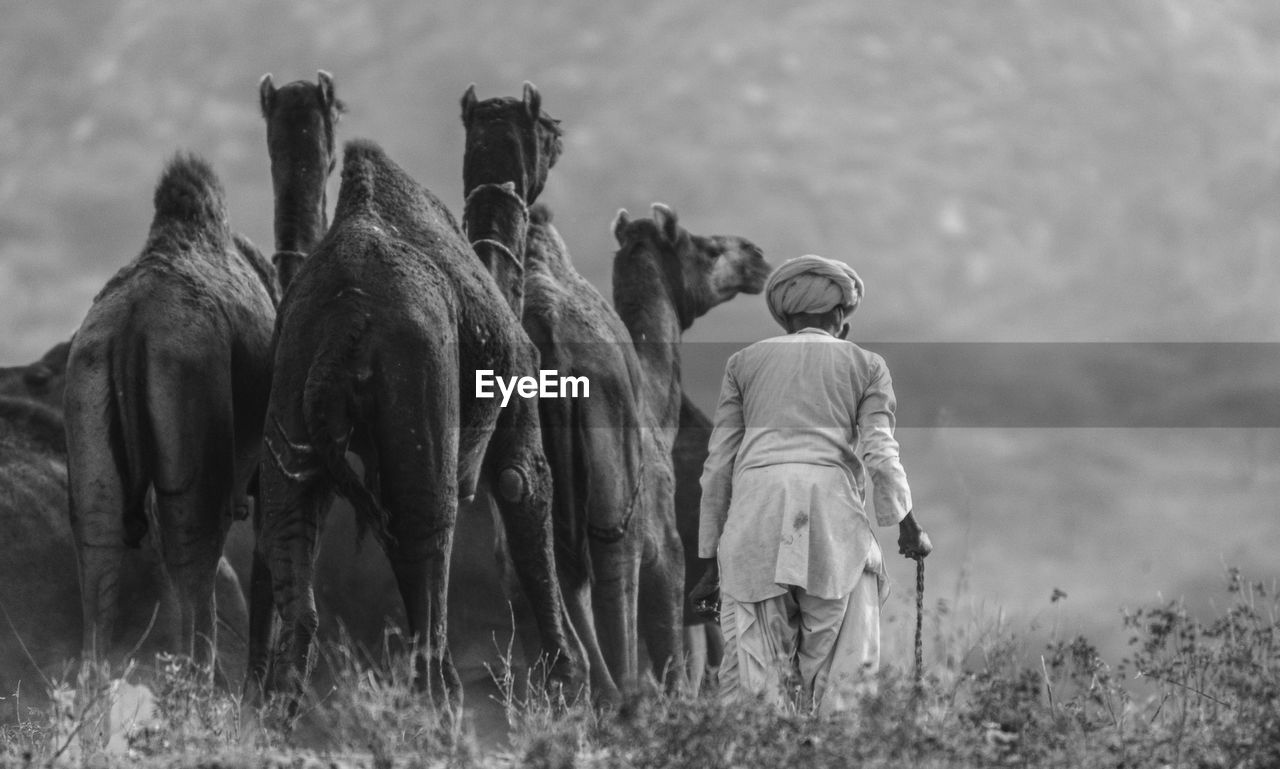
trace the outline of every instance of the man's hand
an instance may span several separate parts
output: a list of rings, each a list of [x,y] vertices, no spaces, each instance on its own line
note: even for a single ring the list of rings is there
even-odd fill
[[[701,559],[705,565],[704,573],[698,582],[691,591],[688,598],[696,615],[709,619],[718,620],[720,602],[718,561],[714,558],[709,559]]]
[[[933,549],[930,538],[914,518],[913,514],[909,512],[901,522],[898,542],[900,554],[912,559],[921,559],[928,556]]]

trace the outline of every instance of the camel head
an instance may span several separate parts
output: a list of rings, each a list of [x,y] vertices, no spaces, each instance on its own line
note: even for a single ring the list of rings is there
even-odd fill
[[[70,341],[59,343],[49,350],[39,361],[22,366],[0,368],[0,396],[17,397],[37,401],[61,412],[66,382],[66,372]]]
[[[269,74],[264,75],[259,86],[261,110],[267,125],[267,139],[275,198],[276,251],[308,253],[327,229],[326,200],[325,189],[328,177],[336,164],[335,126],[345,107],[336,97],[332,75],[319,70],[316,83],[298,80],[276,89]]]
[[[731,299],[740,293],[755,294],[761,292],[771,270],[759,247],[746,238],[729,235],[694,235],[681,226],[674,210],[661,203],[653,203],[651,219],[632,220],[624,208],[618,211],[613,224],[613,233],[620,247],[619,254],[645,251],[652,254],[661,262],[676,301],[684,328],[713,307]]]
[[[461,100],[462,120],[466,130],[466,140],[463,169],[465,195],[483,184],[499,184],[510,181],[516,185],[516,192],[531,206],[542,190],[548,174],[562,152],[562,133],[559,122],[541,110],[541,96],[533,84],[525,81],[522,98],[498,97],[478,101],[474,84],[468,87]]]

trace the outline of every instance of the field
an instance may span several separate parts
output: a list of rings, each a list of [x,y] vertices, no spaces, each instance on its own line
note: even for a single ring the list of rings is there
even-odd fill
[[[91,709],[65,685],[48,711],[30,712],[0,736],[0,766],[65,765],[187,767],[732,767],[740,766],[885,767],[1272,767],[1280,760],[1280,641],[1275,632],[1280,604],[1275,585],[1251,582],[1233,568],[1225,576],[1222,612],[1208,621],[1197,620],[1177,601],[1126,611],[1122,625],[1130,639],[1123,659],[1105,659],[1088,638],[1054,631],[1041,649],[1026,646],[1026,631],[996,617],[963,617],[941,600],[927,610],[929,640],[924,683],[917,689],[907,668],[889,664],[853,712],[824,718],[758,701],[724,705],[708,692],[698,697],[638,691],[614,711],[602,712],[548,693],[535,676],[495,664],[496,695],[458,711],[439,710],[411,690],[406,664],[367,665],[340,648],[330,649],[334,689],[308,699],[298,719],[290,721],[276,708],[255,709],[211,686],[178,658],[159,659],[142,705],[135,688],[120,689],[114,734],[108,751],[87,750],[80,739],[94,728]],[[477,729],[484,710],[505,719]],[[889,620],[886,641],[906,634]]]

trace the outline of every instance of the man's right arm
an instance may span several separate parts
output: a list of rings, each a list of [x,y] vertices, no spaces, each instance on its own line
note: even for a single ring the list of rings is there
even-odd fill
[[[734,374],[735,359],[731,358],[726,367],[708,448],[709,452],[701,478],[702,495],[701,500],[698,556],[703,559],[716,559],[719,541],[727,518],[732,494],[732,482],[735,460],[745,432],[741,393]]]

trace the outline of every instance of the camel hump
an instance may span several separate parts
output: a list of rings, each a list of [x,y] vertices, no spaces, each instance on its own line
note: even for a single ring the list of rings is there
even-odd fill
[[[392,163],[384,151],[376,142],[366,139],[358,138],[347,141],[344,146],[344,170],[348,165],[358,168],[365,166],[371,166],[378,169],[387,169],[391,167]]]
[[[386,175],[398,175],[398,171],[379,145],[367,139],[354,139],[345,143],[339,197],[335,219],[341,218],[342,213],[357,207],[362,208],[369,205],[374,200],[377,186],[376,181]]]
[[[162,174],[154,192],[154,206],[157,217],[173,218],[195,222],[220,224],[226,220],[225,201],[223,187],[209,164],[204,159],[193,153],[178,153],[168,164]]]
[[[462,230],[446,205],[428,190],[420,185],[377,144],[367,139],[351,139],[344,146],[343,169],[332,229],[349,216],[358,216],[363,212],[372,211],[402,230],[402,234],[419,233],[433,223],[462,237]]]
[[[552,212],[549,207],[542,203],[535,203],[529,210],[529,220],[531,225],[546,225],[551,223],[553,216]]]
[[[23,436],[31,443],[52,454],[66,455],[66,443],[64,422],[60,413],[52,407],[41,403],[23,398],[0,396],[0,425],[4,426],[3,434],[5,440]]]

